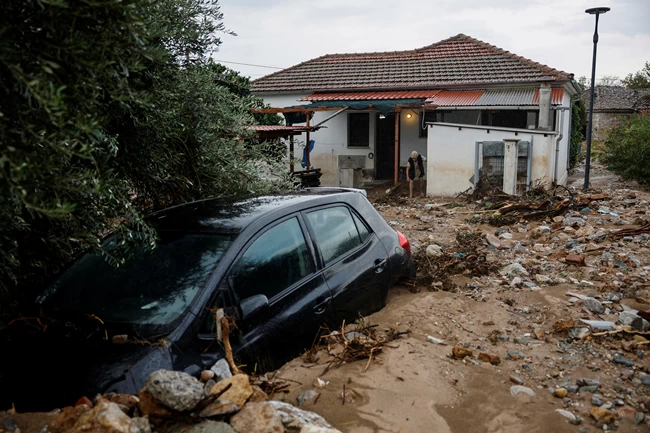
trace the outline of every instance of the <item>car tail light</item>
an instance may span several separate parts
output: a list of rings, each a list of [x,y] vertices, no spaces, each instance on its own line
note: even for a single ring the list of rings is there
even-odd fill
[[[400,232],[396,231],[398,235],[399,242],[401,247],[408,252],[411,253],[411,247],[409,242],[405,236]]]

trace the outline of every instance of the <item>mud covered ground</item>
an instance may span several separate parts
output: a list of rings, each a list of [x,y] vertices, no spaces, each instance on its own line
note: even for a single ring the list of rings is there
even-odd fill
[[[619,333],[601,336],[578,319],[613,321],[619,330],[622,311],[648,310],[650,297],[650,244],[646,234],[616,240],[601,235],[622,228],[636,227],[639,218],[650,218],[650,194],[636,185],[622,182],[596,165],[593,187],[609,195],[609,199],[591,203],[586,211],[577,206],[563,216],[582,218],[586,224],[573,227],[551,220],[517,222],[507,226],[512,236],[505,236],[498,248],[483,243],[488,260],[499,269],[519,262],[527,273],[503,275],[498,271],[483,276],[453,275],[454,291],[442,291],[421,282],[417,287],[398,285],[391,290],[386,308],[366,318],[367,322],[409,333],[388,344],[370,363],[363,359],[323,373],[329,358],[325,353],[316,365],[298,357],[279,370],[276,375],[290,382],[289,392],[273,396],[293,403],[302,392],[315,389],[321,395],[302,404],[302,408],[320,413],[338,429],[351,433],[382,432],[405,433],[416,432],[459,433],[488,432],[521,433],[618,431],[623,432],[650,432],[650,383],[650,347],[642,343],[647,333]],[[432,244],[452,250],[457,231],[470,230],[496,235],[498,228],[472,220],[476,203],[454,198],[408,198],[399,194],[389,200],[381,200],[384,188],[370,194],[387,221],[407,236],[416,251]],[[472,355],[460,360],[450,356],[455,344],[472,351]],[[565,257],[572,253],[586,257],[584,266],[568,264]],[[595,312],[586,307],[584,297],[596,299],[605,310]],[[500,357],[497,366],[478,359],[481,351]],[[555,323],[570,320],[578,321],[566,330],[553,332]],[[511,387],[520,384],[535,393],[511,395]],[[598,387],[576,389],[584,378],[598,381]],[[533,234],[541,225],[554,227],[551,233]],[[320,390],[313,385],[317,377],[329,383]],[[427,340],[428,336],[444,341],[441,345]],[[344,402],[341,397],[345,388],[349,398]],[[591,411],[602,406],[606,412]],[[574,185],[580,186],[579,172]],[[569,412],[563,416],[557,409]]]

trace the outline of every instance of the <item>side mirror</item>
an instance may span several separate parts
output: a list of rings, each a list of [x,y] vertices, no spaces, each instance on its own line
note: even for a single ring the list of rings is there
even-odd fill
[[[259,315],[263,312],[268,309],[269,305],[268,298],[264,295],[256,295],[251,297],[243,299],[240,303],[241,317],[244,322],[250,322],[251,319]]]

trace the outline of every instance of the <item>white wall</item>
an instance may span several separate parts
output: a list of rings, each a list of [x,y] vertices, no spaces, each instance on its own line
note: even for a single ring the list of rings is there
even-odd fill
[[[489,127],[471,128],[461,125],[460,131],[458,126],[436,124],[429,127],[428,142],[427,194],[435,196],[455,195],[471,187],[470,178],[474,175],[475,167],[475,143],[485,141],[500,141],[508,138],[526,141],[533,140],[533,156],[532,181],[540,180],[550,182],[549,175],[553,165],[548,163],[550,153],[553,148],[555,135],[534,131],[521,130],[517,133],[513,131],[499,131]]]

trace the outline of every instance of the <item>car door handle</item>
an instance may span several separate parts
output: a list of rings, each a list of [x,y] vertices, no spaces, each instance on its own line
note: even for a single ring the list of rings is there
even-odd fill
[[[322,314],[326,309],[327,305],[331,302],[332,299],[333,298],[329,297],[324,300],[318,304],[313,307],[313,309],[314,313],[318,314]]]
[[[385,268],[387,263],[387,259],[377,259],[376,261],[375,259],[374,265],[375,273],[382,273]]]

